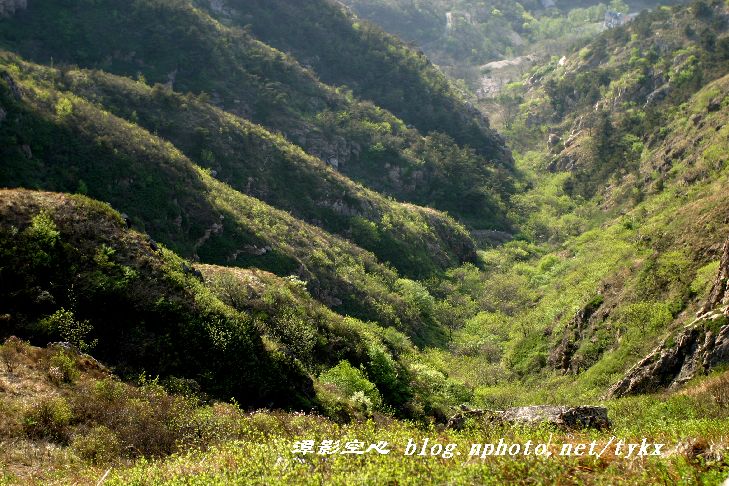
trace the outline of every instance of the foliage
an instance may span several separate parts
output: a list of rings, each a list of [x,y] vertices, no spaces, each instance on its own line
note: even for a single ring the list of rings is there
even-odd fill
[[[62,350],[53,355],[50,359],[49,362],[48,374],[50,379],[57,384],[66,383],[73,383],[78,379],[80,374],[76,366],[76,361],[70,354]]]
[[[378,408],[381,404],[381,397],[379,392],[374,384],[368,380],[362,371],[353,367],[346,361],[342,361],[319,376],[319,378],[322,383],[334,385],[343,395],[367,410],[372,410]]]
[[[24,417],[23,422],[25,432],[28,437],[36,439],[46,439],[62,444],[68,442],[68,429],[73,417],[72,411],[69,405],[65,399],[60,397],[45,400],[38,403],[28,410]]]
[[[41,320],[39,324],[42,329],[52,335],[57,334],[65,341],[77,347],[84,352],[92,350],[99,341],[96,339],[90,342],[86,341],[90,333],[93,332],[93,327],[88,320],[79,321],[74,317],[74,312],[61,308],[51,315]]]

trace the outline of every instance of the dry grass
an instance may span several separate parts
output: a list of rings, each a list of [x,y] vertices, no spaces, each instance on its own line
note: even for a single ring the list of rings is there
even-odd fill
[[[729,408],[729,371],[725,371],[711,376],[694,385],[692,385],[681,391],[680,394],[695,397],[711,398],[720,408]]]

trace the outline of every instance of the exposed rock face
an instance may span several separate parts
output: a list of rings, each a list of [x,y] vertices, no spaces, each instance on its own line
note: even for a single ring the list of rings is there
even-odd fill
[[[575,154],[564,150],[555,156],[550,162],[547,167],[547,170],[552,173],[559,172],[572,172],[577,169],[578,159]]]
[[[6,82],[11,93],[16,100],[20,100],[22,96],[20,89],[17,85],[12,77],[7,73],[1,73],[0,77]]]
[[[562,428],[572,430],[590,428],[601,430],[609,428],[610,424],[606,407],[590,406],[579,406],[575,407],[563,406],[550,406],[541,405],[537,406],[530,406],[510,408],[504,411],[476,410],[463,410],[450,419],[447,426],[456,429],[462,428],[466,419],[474,417],[481,417],[486,421],[492,423],[523,424],[530,424],[537,425],[546,423]]]
[[[611,427],[606,407],[588,406],[569,407],[565,406],[529,406],[508,409],[500,416],[502,422],[535,424],[546,423],[569,429],[576,429],[593,428],[601,430]]]
[[[7,17],[12,16],[15,12],[19,10],[23,10],[27,8],[27,0],[0,0],[0,17]]]
[[[630,370],[623,379],[614,385],[608,392],[607,397],[617,397],[632,394],[653,391],[662,387],[679,385],[699,374],[707,372],[717,365],[729,362],[729,239],[724,245],[720,268],[707,301],[698,313],[698,318],[674,336],[667,338],[646,357]]]
[[[590,319],[601,305],[603,300],[600,296],[591,301],[575,315],[565,329],[563,337],[559,345],[553,349],[548,358],[548,364],[555,369],[565,372],[578,372],[579,364],[573,362],[574,353],[578,350],[580,341],[582,340],[589,323]]]
[[[729,305],[729,238],[725,243],[722,250],[722,256],[718,273],[712,285],[712,289],[706,302],[702,307],[698,314],[700,316],[709,312],[710,310]]]

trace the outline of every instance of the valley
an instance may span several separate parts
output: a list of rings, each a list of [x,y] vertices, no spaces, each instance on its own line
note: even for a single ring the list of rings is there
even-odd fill
[[[438,0],[258,1],[157,0],[128,2],[31,0],[0,5],[0,343],[0,484],[721,484],[729,475],[729,288],[729,128],[729,5],[719,0],[696,0],[686,5],[442,1]],[[500,443],[542,445],[542,454],[469,454],[469,448]],[[629,458],[613,444],[659,444],[660,454]],[[605,12],[638,12],[630,22],[606,29]],[[576,409],[609,419],[564,419]],[[603,455],[571,452],[608,449]]]

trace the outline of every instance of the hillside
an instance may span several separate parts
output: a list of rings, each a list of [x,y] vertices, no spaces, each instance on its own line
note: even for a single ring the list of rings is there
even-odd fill
[[[503,140],[488,128],[489,124],[482,114],[466,103],[444,75],[432,65],[425,56],[410,49],[394,36],[387,35],[372,24],[358,22],[335,2],[328,0],[314,0],[298,6],[282,0],[260,1],[232,1],[227,3],[229,17],[239,25],[246,26],[263,41],[285,52],[289,52],[306,66],[310,66],[321,80],[333,86],[347,85],[358,98],[370,100],[388,110],[423,133],[438,131],[448,135],[461,145],[468,145],[498,164],[509,167],[509,158],[503,149]]]
[[[141,78],[151,84],[161,83],[180,93],[206,94],[210,103],[280,133],[313,155],[337,167],[340,171],[376,190],[402,200],[447,211],[482,229],[507,227],[503,202],[513,187],[513,162],[501,139],[473,116],[465,113],[463,103],[457,99],[443,76],[420,62],[410,70],[407,93],[415,104],[443,118],[444,126],[455,128],[454,134],[432,132],[435,121],[426,122],[422,135],[407,124],[420,125],[414,119],[407,122],[343,89],[325,85],[294,58],[257,40],[248,30],[224,25],[186,0],[163,0],[133,3],[129,11],[119,14],[113,1],[84,4],[61,4],[39,0],[3,23],[0,33],[0,45],[32,61],[44,64],[63,63],[98,69],[121,76]],[[400,46],[401,53],[385,63],[407,65],[412,52]],[[381,33],[370,41],[358,40],[358,49],[375,48]],[[448,173],[466,169],[471,177],[451,179]],[[363,64],[363,68],[371,71],[382,62],[377,58]],[[471,146],[460,146],[453,142],[466,135]],[[465,198],[452,198],[453,191],[469,193]],[[302,16],[307,11],[304,3],[298,7]],[[349,59],[347,52],[338,52],[342,59]]]
[[[190,264],[145,235],[127,228],[124,219],[107,205],[83,197],[24,190],[2,190],[0,213],[0,275],[4,296],[1,308],[4,335],[21,335],[37,345],[61,339],[111,365],[117,374],[129,379],[150,372],[168,386],[180,386],[219,399],[233,398],[244,407],[270,406],[315,409],[341,417],[358,414],[357,402],[347,402],[351,395],[333,385],[322,388],[328,369],[333,377],[345,363],[367,370],[370,407],[394,407],[398,414],[417,416],[439,406],[428,387],[447,383],[418,383],[427,368],[414,366],[416,350],[404,335],[334,313],[310,297],[302,281],[292,277],[285,279],[263,271]]]
[[[483,1],[465,0],[448,1],[442,0],[343,0],[357,15],[416,45],[438,64],[457,77],[469,81],[479,66],[488,66],[488,62],[528,55],[556,55],[574,43],[582,43],[602,30],[606,12],[635,12],[669,2],[637,1],[622,2],[576,1],[561,0],[551,1],[526,0],[513,2],[496,0]]]
[[[123,119],[128,120],[172,144],[194,162],[234,189],[264,201],[275,207],[291,212],[296,217],[348,238],[409,275],[424,276],[460,262],[475,259],[475,251],[468,235],[454,220],[433,210],[397,203],[353,182],[285,140],[244,119],[225,112],[197,98],[152,88],[143,83],[97,71],[49,70],[6,54],[4,65],[22,68],[13,81],[22,91],[25,80],[39,85],[83,98]],[[79,184],[78,180],[66,182],[71,190]],[[33,140],[27,138],[23,141],[33,149]],[[103,195],[92,190],[91,194],[103,199]],[[133,217],[136,212],[123,208]]]

